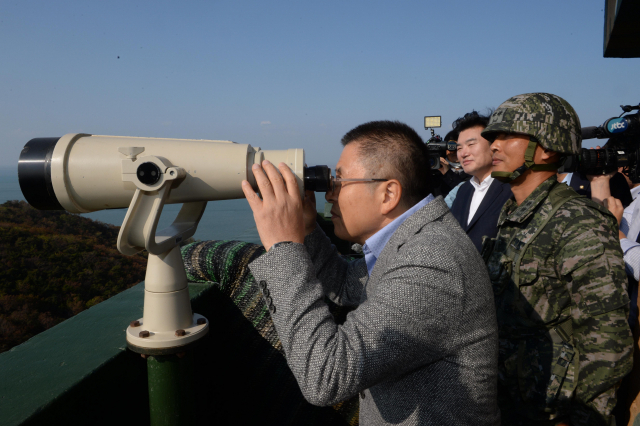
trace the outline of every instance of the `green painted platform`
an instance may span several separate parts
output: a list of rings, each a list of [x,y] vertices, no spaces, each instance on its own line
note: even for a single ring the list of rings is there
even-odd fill
[[[143,425],[149,423],[146,360],[126,349],[125,330],[130,321],[142,317],[144,282],[133,287],[67,320],[0,355],[0,425],[6,426],[17,425],[87,424],[92,425],[133,423]],[[190,284],[189,291],[194,305],[210,296],[215,286],[208,284]]]
[[[144,282],[133,287],[65,321],[7,352],[0,354],[0,426],[29,425],[85,425],[96,426],[120,424],[141,426],[150,424],[147,370],[147,361],[126,348],[125,331],[130,321],[142,317]],[[263,425],[346,426],[345,421],[331,407],[316,407],[306,402],[282,355],[263,338],[235,304],[214,283],[189,283],[193,311],[209,318],[210,330],[193,352],[195,375],[193,389],[196,425]]]

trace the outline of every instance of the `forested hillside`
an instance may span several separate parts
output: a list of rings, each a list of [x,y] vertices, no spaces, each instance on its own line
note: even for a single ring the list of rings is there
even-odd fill
[[[143,255],[125,256],[117,251],[116,244],[119,228],[61,211],[40,211],[34,209],[24,202],[10,201],[0,205],[0,311],[0,353],[16,345],[70,317],[144,280],[146,259]]]

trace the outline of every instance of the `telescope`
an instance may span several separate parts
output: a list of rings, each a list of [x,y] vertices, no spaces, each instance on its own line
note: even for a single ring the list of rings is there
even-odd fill
[[[187,287],[187,279],[180,251],[180,243],[194,234],[208,201],[245,198],[240,184],[245,179],[258,190],[251,166],[267,160],[274,164],[285,163],[294,172],[302,197],[305,190],[328,191],[332,186],[331,170],[325,166],[305,167],[304,151],[300,149],[264,150],[250,145],[218,140],[198,140],[108,136],[77,133],[55,138],[38,138],[30,140],[21,151],[18,167],[19,184],[27,202],[39,210],[65,210],[72,213],[84,213],[106,209],[128,208],[117,242],[118,251],[130,256],[146,249],[149,254],[146,274],[143,318],[132,320],[126,331],[127,346],[135,352],[147,355],[165,355],[183,352],[208,332],[209,324],[205,317],[192,313]],[[164,204],[183,204],[174,222],[166,229],[156,230]]]
[[[252,164],[259,164],[266,159],[276,165],[281,161],[289,166],[297,178],[301,193],[306,189],[320,192],[327,191],[331,183],[330,171],[326,166],[304,167],[304,153],[303,149],[271,150],[263,151],[248,144],[238,144],[230,141],[170,139],[69,134],[59,138],[37,138],[27,142],[20,155],[18,170],[20,187],[26,199],[33,207],[43,210],[66,210],[72,213],[85,213],[99,210],[128,207],[136,190],[155,191],[171,180],[175,181],[165,204],[169,204],[244,198],[241,185],[242,180],[248,180],[256,191],[257,186],[251,170]]]

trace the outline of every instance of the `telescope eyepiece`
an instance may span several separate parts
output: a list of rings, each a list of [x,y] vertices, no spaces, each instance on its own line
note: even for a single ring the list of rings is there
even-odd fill
[[[328,192],[331,186],[331,170],[325,165],[316,165],[318,166],[306,167],[304,169],[304,184],[305,190],[309,190],[317,192]]]

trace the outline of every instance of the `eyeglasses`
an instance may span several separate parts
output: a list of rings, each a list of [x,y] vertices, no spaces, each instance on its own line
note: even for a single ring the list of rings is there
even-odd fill
[[[331,177],[331,181],[330,190],[332,192],[339,192],[341,188],[343,182],[362,182],[366,183],[377,182],[382,182],[389,181],[389,179],[383,179],[361,178],[363,179],[355,178],[339,178]]]

